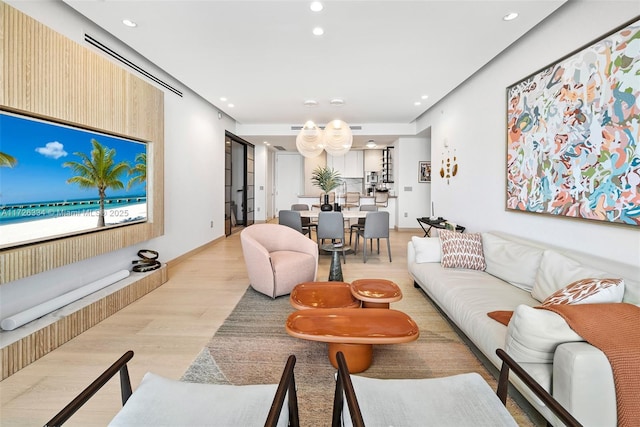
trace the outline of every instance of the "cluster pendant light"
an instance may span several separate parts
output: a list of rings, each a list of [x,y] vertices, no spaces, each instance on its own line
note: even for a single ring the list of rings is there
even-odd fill
[[[341,120],[333,120],[325,126],[324,131],[311,121],[306,122],[296,138],[296,145],[299,152],[306,157],[316,157],[321,154],[323,150],[333,156],[341,156],[347,153],[351,149],[353,138],[352,132],[348,124]]]

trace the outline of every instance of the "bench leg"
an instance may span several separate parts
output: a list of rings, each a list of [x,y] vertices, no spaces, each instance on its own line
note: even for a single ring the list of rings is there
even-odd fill
[[[373,344],[360,344],[338,343],[329,343],[329,358],[332,365],[337,369],[338,367],[336,356],[336,352],[340,351],[344,354],[350,373],[357,373],[362,372],[369,368],[372,362],[372,354]]]

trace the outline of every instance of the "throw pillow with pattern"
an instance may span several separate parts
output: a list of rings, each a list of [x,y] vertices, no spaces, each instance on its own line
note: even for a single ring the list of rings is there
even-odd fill
[[[452,231],[441,230],[440,235],[442,256],[441,257],[441,264],[443,268],[460,268],[478,270],[485,270],[486,266],[482,244],[482,238],[480,233],[471,233],[465,234]]]
[[[577,304],[600,303],[617,303],[622,302],[624,291],[624,283],[623,279],[600,278],[587,278],[576,281],[557,291],[552,294],[544,300],[541,306],[547,306],[555,304]]]

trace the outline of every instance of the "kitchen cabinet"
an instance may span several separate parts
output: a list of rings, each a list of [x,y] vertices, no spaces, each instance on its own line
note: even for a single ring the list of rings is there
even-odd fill
[[[327,166],[339,172],[342,178],[364,178],[364,153],[360,150],[351,150],[343,156],[335,156],[327,155]]]

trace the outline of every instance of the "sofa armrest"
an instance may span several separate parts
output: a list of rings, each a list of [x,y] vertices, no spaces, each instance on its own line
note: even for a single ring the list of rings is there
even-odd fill
[[[585,342],[572,342],[559,345],[556,349],[553,364],[553,397],[579,421],[585,426],[617,426],[616,395],[611,367],[604,353],[600,350]]]
[[[414,263],[415,263],[415,249],[413,244],[410,240],[407,244],[407,262],[409,266]]]

